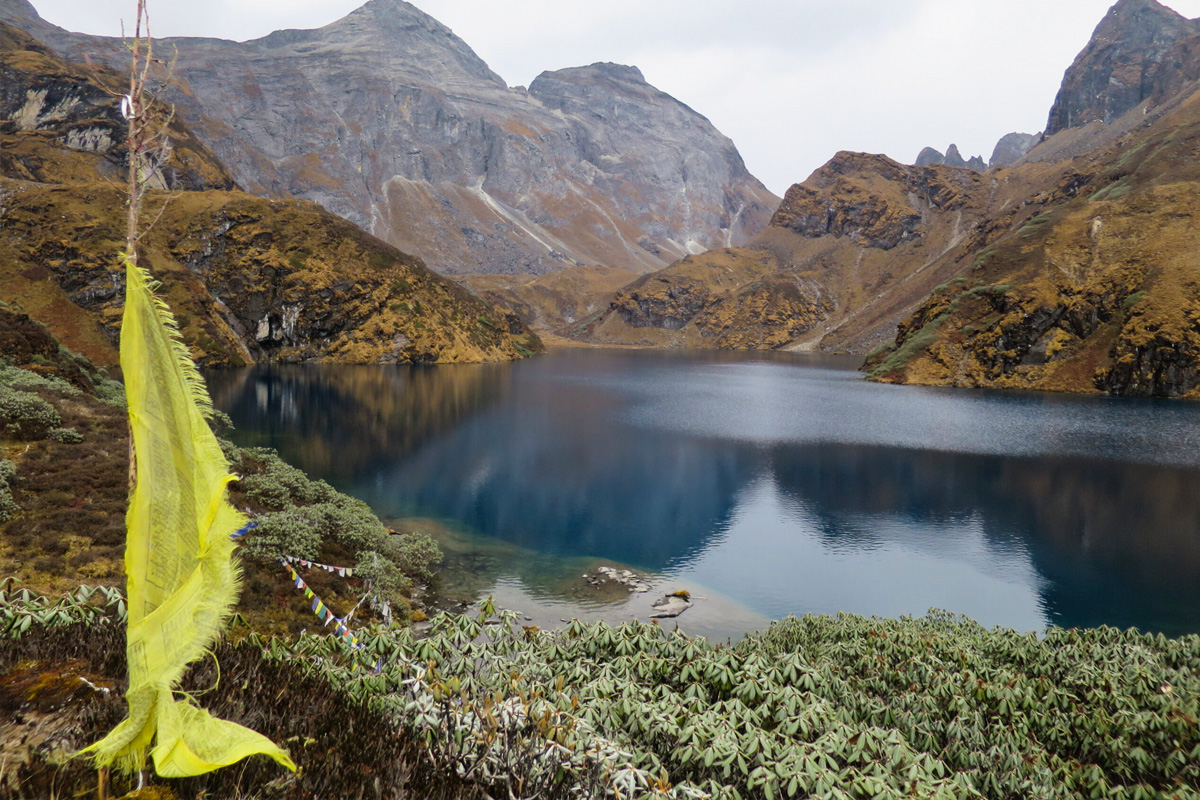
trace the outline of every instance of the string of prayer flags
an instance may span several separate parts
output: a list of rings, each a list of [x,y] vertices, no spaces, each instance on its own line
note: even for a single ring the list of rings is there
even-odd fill
[[[352,646],[358,648],[363,646],[358,639],[342,620],[335,615],[312,590],[298,573],[287,559],[281,557],[280,562],[288,570],[289,576],[294,586],[299,590],[303,592],[306,598],[311,600],[311,608],[314,614],[327,626],[331,622],[335,623],[334,633]]]
[[[341,577],[353,577],[354,573],[353,568],[343,567],[324,564],[291,556],[284,556],[281,561],[297,564],[303,568],[315,568],[322,569],[327,572],[339,575]]]

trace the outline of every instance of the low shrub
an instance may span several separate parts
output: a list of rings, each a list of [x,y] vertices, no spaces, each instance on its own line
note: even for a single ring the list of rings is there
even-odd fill
[[[239,487],[249,501],[265,510],[280,511],[294,504],[310,505],[329,501],[337,494],[325,481],[313,481],[304,472],[280,459],[276,452],[268,448],[253,448],[241,449],[230,445],[226,447],[226,453],[234,467],[243,476],[238,480]]]
[[[15,465],[11,461],[0,459],[0,524],[6,522],[14,517],[20,509],[14,498],[11,485],[16,473]]]
[[[72,428],[57,427],[49,430],[48,437],[61,443],[68,444],[78,444],[84,442],[84,436]]]
[[[489,618],[487,607],[479,619],[438,615],[427,638],[416,639],[409,631],[362,632],[363,659],[339,659],[338,642],[310,637],[274,651],[282,657],[300,656],[359,701],[384,712],[426,745],[430,759],[448,771],[473,774],[487,792],[515,785],[545,796],[703,797],[833,797],[853,800],[914,797],[1007,800],[1011,798],[1167,797],[1196,800],[1200,773],[1200,635],[1172,640],[1135,631],[1050,629],[1042,636],[985,628],[965,618],[936,611],[921,619],[890,620],[849,615],[788,618],[730,648],[647,625],[572,624],[562,632],[522,628],[511,612]]]
[[[247,539],[241,551],[263,559],[272,560],[287,556],[306,559],[316,559],[319,555],[323,539],[324,515],[307,507],[293,507],[282,511],[265,514],[257,518],[258,525]]]
[[[362,579],[370,592],[377,597],[390,601],[398,599],[402,590],[406,589],[412,585],[412,581],[402,572],[395,562],[375,551],[365,550],[360,552],[354,567],[355,577]]]
[[[435,541],[427,533],[415,532],[397,534],[389,536],[383,551],[406,574],[419,578],[428,579],[432,577],[434,567],[442,561],[443,555]]]
[[[0,386],[24,390],[43,389],[54,391],[69,396],[75,396],[80,394],[80,390],[58,376],[47,376],[11,365],[0,363]]]
[[[60,426],[62,421],[58,412],[50,403],[35,394],[19,390],[7,385],[0,385],[0,437],[29,441],[45,438],[49,431]]]

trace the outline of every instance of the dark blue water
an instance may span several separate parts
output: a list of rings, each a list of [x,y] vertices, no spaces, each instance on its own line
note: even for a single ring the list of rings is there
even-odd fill
[[[383,518],[429,518],[453,531],[450,566],[474,571],[470,591],[497,594],[536,618],[578,615],[619,619],[644,613],[648,600],[589,599],[578,575],[599,561],[627,565],[655,577],[657,587],[686,587],[705,598],[679,622],[701,633],[732,635],[786,614],[850,612],[892,616],[942,608],[1018,629],[1109,624],[1175,634],[1200,632],[1200,404],[901,387],[867,383],[844,363],[798,356],[568,349],[518,364],[427,367],[268,367],[210,374],[214,399],[236,422],[240,443],[274,445],[289,460],[368,502]]]

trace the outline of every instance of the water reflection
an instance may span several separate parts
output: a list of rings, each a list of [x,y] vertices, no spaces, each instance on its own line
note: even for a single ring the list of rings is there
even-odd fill
[[[504,398],[511,376],[506,365],[485,364],[437,367],[317,365],[274,365],[238,370],[212,370],[205,375],[215,406],[229,414],[236,424],[239,444],[275,447],[290,462],[339,486],[374,475],[424,442]]]
[[[790,356],[572,351],[513,365],[440,368],[292,368],[219,374],[213,390],[217,403],[233,416],[244,440],[272,443],[301,465],[368,501],[384,517],[434,516],[467,536],[458,560],[474,564],[473,586],[579,604],[578,572],[596,558],[625,563],[728,597],[727,634],[758,614],[852,611],[879,615],[920,614],[933,605],[1024,630],[1059,625],[1131,625],[1174,634],[1200,631],[1200,407],[1190,404],[916,389],[868,384],[833,363],[806,364]],[[703,625],[719,635],[722,622],[710,614]]]
[[[1034,588],[1048,620],[1056,624],[1138,626],[1175,633],[1200,631],[1200,474],[1191,469],[1080,458],[1020,458],[854,446],[783,446],[773,449],[773,475],[781,490],[814,514],[816,530],[830,553],[857,552],[900,545],[954,561],[959,567]],[[947,575],[946,567],[920,579],[934,583]],[[981,619],[998,615],[991,610],[971,613]]]

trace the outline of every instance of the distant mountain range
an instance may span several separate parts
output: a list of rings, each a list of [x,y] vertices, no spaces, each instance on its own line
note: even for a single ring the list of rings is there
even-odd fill
[[[483,301],[449,279],[431,272],[422,263],[309,201],[267,199],[236,191],[232,175],[178,115],[169,128],[173,153],[155,181],[162,191],[151,192],[146,201],[143,252],[195,358],[204,365],[237,365],[267,360],[369,363],[449,362],[514,359],[541,349],[541,343],[513,314]],[[123,247],[126,199],[121,190],[127,159],[124,122],[117,104],[124,85],[120,73],[69,64],[27,34],[0,21],[0,306],[16,307],[44,325],[63,344],[104,366],[116,363],[124,277],[117,255]]]
[[[172,98],[195,132],[225,164],[242,189],[265,196],[311,199],[445,273],[548,273],[579,264],[599,264],[642,272],[659,268],[686,254],[742,243],[764,228],[779,200],[747,171],[734,145],[698,113],[647,83],[637,68],[603,63],[541,74],[528,88],[510,88],[450,29],[402,0],[372,0],[343,19],[316,30],[283,30],[246,43],[197,38],[165,39],[159,47],[178,50]],[[0,0],[0,16],[77,62],[88,55],[122,68],[126,54],[117,40],[72,33],[45,22],[26,0]]]
[[[867,353],[869,374],[880,380],[971,386],[996,386],[1160,396],[1200,396],[1200,167],[1200,25],[1150,0],[1119,0],[1066,73],[1043,135],[1010,134],[999,142],[990,169],[929,149],[914,167],[881,156],[843,152],[788,192],[767,229],[743,248],[715,249],[638,279],[618,291],[606,307],[570,329],[584,340],[645,345],[791,349]]]
[[[192,346],[215,360],[453,360],[514,357],[539,347],[524,325],[594,343],[869,352],[868,371],[876,380],[1200,397],[1200,238],[1194,216],[1200,213],[1200,26],[1152,0],[1119,0],[1066,72],[1043,134],[1010,133],[999,141],[989,160],[926,148],[913,166],[876,155],[841,152],[778,201],[748,174],[735,148],[700,115],[647,84],[637,68],[604,63],[541,74],[528,89],[509,88],[449,29],[400,0],[375,0],[318,31],[283,31],[243,44],[209,39],[168,40],[178,51],[176,156],[163,174],[164,184],[191,191],[203,231],[168,213],[160,249],[199,301]],[[48,191],[47,185],[102,180],[121,166],[120,123],[101,85],[77,103],[62,87],[94,78],[59,60],[46,84],[47,52],[8,33],[5,57],[0,159],[8,208],[20,209],[45,245],[15,247],[10,223],[0,241],[10,258],[0,286],[46,308],[78,342],[111,338],[114,289],[90,253],[101,212],[55,239],[43,223],[85,194]],[[0,0],[0,15],[68,55],[120,62],[118,42],[68,32],[44,22],[24,0]],[[372,285],[375,299],[342,325],[336,301],[302,299],[315,280],[335,287]],[[268,198],[308,198],[400,247],[399,252],[307,207],[231,195],[210,195],[236,185]],[[349,284],[327,272],[348,241],[358,242]],[[483,301],[431,274],[406,252],[467,280]],[[248,212],[261,236],[237,240],[229,222]],[[75,306],[97,315],[93,332],[64,324]],[[304,227],[334,232],[314,248],[304,242]],[[59,288],[39,300],[34,288],[49,275]],[[242,270],[259,277],[251,284],[235,279]],[[85,196],[112,205],[98,188]]]

